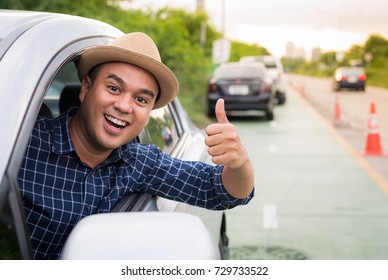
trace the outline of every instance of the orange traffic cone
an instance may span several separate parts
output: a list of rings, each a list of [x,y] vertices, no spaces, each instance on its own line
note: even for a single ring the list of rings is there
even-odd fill
[[[382,147],[381,146],[379,128],[379,122],[378,120],[374,102],[372,102],[370,108],[370,114],[368,122],[368,132],[366,146],[365,150],[364,155],[383,155]]]
[[[306,85],[302,84],[301,83],[299,91],[302,97],[306,97],[306,91],[305,86]]]
[[[339,125],[341,122],[341,113],[339,101],[339,97],[337,96],[336,95],[334,107],[333,124],[335,125]]]

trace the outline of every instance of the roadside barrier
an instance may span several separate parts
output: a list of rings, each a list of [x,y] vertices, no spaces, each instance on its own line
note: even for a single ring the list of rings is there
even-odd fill
[[[371,102],[370,109],[370,114],[368,122],[368,132],[365,150],[363,155],[376,155],[374,156],[383,155],[383,150],[381,144],[380,138],[379,123],[374,102]]]

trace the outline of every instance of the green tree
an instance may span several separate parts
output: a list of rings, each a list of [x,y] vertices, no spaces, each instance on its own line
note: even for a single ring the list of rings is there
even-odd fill
[[[380,56],[387,57],[388,53],[388,40],[383,37],[379,35],[371,35],[366,42],[364,46],[364,48],[365,52],[369,52],[373,54],[373,56]]]
[[[241,57],[246,56],[271,55],[270,54],[270,52],[265,48],[257,44],[248,45],[248,44],[238,41],[232,41],[231,44],[231,56],[230,61],[239,61]]]
[[[388,64],[387,57],[388,59],[388,40],[383,37],[379,35],[373,35],[368,38],[368,39],[365,44],[364,49],[364,53],[368,52],[369,53],[373,55],[373,58],[370,64],[370,67],[375,68],[385,68]]]
[[[72,0],[0,0],[0,8],[30,10],[64,13],[91,18],[106,22],[116,27],[126,33],[136,31],[141,31],[150,35],[158,46],[163,62],[173,70],[180,83],[180,99],[194,122],[201,126],[207,124],[208,120],[206,116],[206,98],[207,86],[212,67],[212,45],[214,40],[221,38],[221,33],[214,28],[210,23],[208,15],[204,12],[197,12],[191,13],[181,9],[165,8],[155,11],[124,10],[119,7],[120,0],[90,0],[86,1]],[[257,45],[248,45],[241,42],[232,41],[231,60],[237,60],[244,55],[268,54],[267,50]],[[202,45],[200,41],[203,23],[206,27],[206,38]]]

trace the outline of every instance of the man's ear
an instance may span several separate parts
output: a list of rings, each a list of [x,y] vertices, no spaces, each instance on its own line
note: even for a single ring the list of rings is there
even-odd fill
[[[92,82],[89,76],[87,74],[83,79],[81,83],[81,89],[80,93],[79,98],[81,102],[82,103],[86,95],[89,91],[92,86]]]

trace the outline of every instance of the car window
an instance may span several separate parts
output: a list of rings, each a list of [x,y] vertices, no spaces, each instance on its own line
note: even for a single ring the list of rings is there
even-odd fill
[[[247,77],[245,78],[254,77],[263,77],[264,75],[263,70],[258,67],[251,67],[246,66],[242,67],[221,67],[215,71],[215,77],[229,78],[242,77]]]
[[[69,62],[62,67],[57,74],[49,87],[44,99],[44,103],[48,106],[51,112],[52,117],[57,117],[61,112],[59,103],[61,94],[66,85],[81,85],[77,74],[77,70],[75,66],[74,62]],[[76,88],[73,90],[78,91],[78,89]]]
[[[248,57],[243,57],[239,60],[242,62],[254,62],[254,61],[263,63],[267,69],[275,69],[282,70],[282,65],[280,62],[280,61],[273,57],[269,56],[256,56],[258,57],[250,56],[246,56]]]
[[[264,61],[264,63],[267,69],[268,68],[277,68],[277,66],[275,62],[271,61]]]
[[[358,68],[343,68],[342,71],[344,74],[351,75],[357,75],[363,73],[362,69]]]
[[[179,138],[178,131],[173,118],[170,108],[168,106],[158,109],[152,111],[150,116],[149,121],[146,127],[139,136],[141,143],[152,143],[156,145],[164,151],[168,153],[172,151],[176,142],[177,142]]]

